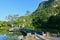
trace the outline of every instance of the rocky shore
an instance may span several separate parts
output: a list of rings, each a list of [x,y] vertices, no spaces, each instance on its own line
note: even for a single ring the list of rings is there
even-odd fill
[[[46,37],[46,34],[41,35],[34,33],[36,34],[27,33],[27,35],[26,36],[20,35],[18,38],[18,40],[60,40],[60,37],[53,37],[49,36],[49,33]]]

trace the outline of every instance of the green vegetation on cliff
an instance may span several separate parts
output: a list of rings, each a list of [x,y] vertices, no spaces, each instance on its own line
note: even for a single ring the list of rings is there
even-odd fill
[[[45,1],[39,4],[39,6],[35,12],[33,12],[32,17],[33,15],[32,24],[33,26],[42,30],[43,31],[48,31],[46,30],[53,32],[51,31],[56,32],[60,32],[59,28],[60,30],[60,20],[59,22],[60,18],[60,15],[59,17],[60,13],[60,4],[59,6],[60,1],[59,0],[55,1],[57,0],[47,0],[49,1]]]

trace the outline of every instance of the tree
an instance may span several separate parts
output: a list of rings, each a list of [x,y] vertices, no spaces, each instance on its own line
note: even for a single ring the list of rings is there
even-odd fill
[[[50,0],[49,0],[41,3],[40,4],[38,8],[37,8],[35,12],[32,13],[32,24],[37,30],[37,28],[42,29],[42,31],[48,32],[46,31],[48,30],[50,32],[54,31],[55,33],[56,31],[59,32],[58,28],[59,29],[60,29],[59,25],[60,27],[59,23],[60,25],[60,20],[59,22],[60,18],[60,6],[59,5],[60,1]],[[52,7],[55,5],[58,5],[56,7]]]
[[[26,16],[28,16],[32,13],[30,11],[26,11]]]
[[[17,14],[13,15],[10,15],[6,16],[6,20],[7,18],[9,23],[10,21],[12,27],[14,25],[12,24],[17,24],[16,20],[19,18],[19,15]]]
[[[3,26],[3,22],[1,20],[0,22],[0,27],[2,27]]]
[[[56,15],[58,16],[51,16],[48,21],[47,23],[47,25],[48,23],[47,28],[52,29],[57,31],[54,32],[60,32],[60,15]]]

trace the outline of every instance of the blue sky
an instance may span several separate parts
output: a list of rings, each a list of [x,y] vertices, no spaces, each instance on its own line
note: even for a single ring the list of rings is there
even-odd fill
[[[31,12],[35,11],[37,8],[39,4],[40,3],[44,0],[0,0],[0,20],[5,20],[5,18],[7,15],[11,15],[18,14],[21,16],[25,15],[27,10]]]

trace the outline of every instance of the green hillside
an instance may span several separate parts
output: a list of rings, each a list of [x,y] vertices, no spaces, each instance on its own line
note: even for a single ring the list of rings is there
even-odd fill
[[[32,20],[32,25],[37,28],[39,28],[45,31],[46,30],[52,31],[52,30],[56,32],[58,32],[60,28],[60,7],[59,3],[60,5],[60,0],[49,0],[47,1],[43,1],[43,2],[39,4],[38,9],[37,7],[36,12],[35,10],[32,14],[33,19]]]

